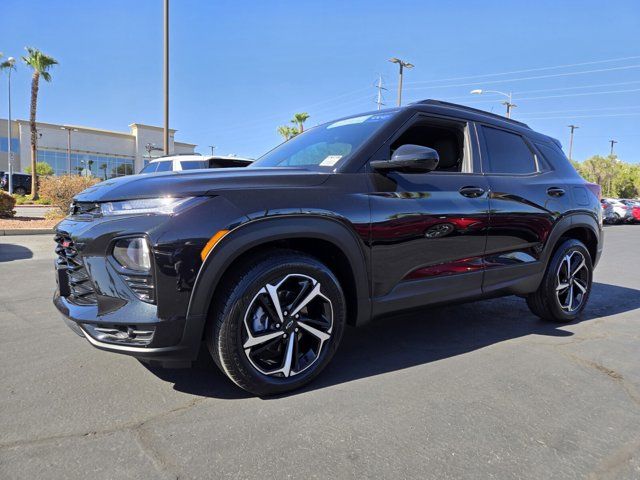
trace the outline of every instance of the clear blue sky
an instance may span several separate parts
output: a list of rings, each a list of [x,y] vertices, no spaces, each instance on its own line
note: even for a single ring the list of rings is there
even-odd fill
[[[394,105],[397,69],[386,60],[395,55],[417,65],[405,76],[405,101],[436,97],[502,113],[498,96],[470,96],[473,87],[514,92],[515,117],[568,144],[568,124],[578,124],[573,157],[581,160],[591,155],[608,153],[608,139],[617,139],[616,151],[623,160],[640,163],[640,1],[609,1],[411,1],[401,0],[235,1],[173,0],[171,15],[171,127],[178,129],[177,140],[198,143],[200,152],[208,153],[210,143],[218,146],[217,153],[258,156],[279,142],[276,126],[287,123],[295,111],[309,111],[311,125],[353,113],[374,109],[375,81],[379,72],[387,82],[386,103]],[[38,113],[40,121],[125,130],[133,122],[162,125],[162,0],[64,0],[3,0],[0,49],[5,55],[20,56],[25,45],[34,46],[57,58],[61,64],[52,71],[53,83],[42,85]],[[14,77],[14,118],[28,118],[29,73],[22,64]],[[1,78],[0,117],[6,117],[6,78]],[[540,70],[491,76],[491,74],[534,69]],[[547,70],[543,67],[584,64]]]

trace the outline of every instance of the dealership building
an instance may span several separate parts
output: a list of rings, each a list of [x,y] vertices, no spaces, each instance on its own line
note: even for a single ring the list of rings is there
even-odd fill
[[[38,139],[37,144],[37,161],[49,163],[56,175],[67,174],[91,174],[100,178],[110,178],[139,172],[149,160],[162,155],[163,129],[160,127],[135,123],[130,124],[128,132],[113,131],[73,125],[62,125],[37,122]],[[23,172],[30,165],[31,157],[30,128],[29,122],[24,120],[13,120],[12,125],[11,140],[12,164],[14,172]],[[0,171],[8,171],[8,127],[6,119],[0,119]],[[169,138],[169,154],[194,154],[195,144],[174,141],[175,131],[171,128]]]

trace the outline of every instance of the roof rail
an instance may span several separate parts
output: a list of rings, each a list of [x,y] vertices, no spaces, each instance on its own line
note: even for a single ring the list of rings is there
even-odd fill
[[[522,122],[505,117],[501,115],[467,106],[443,101],[431,99],[428,99],[415,102],[413,104],[430,105],[448,107],[475,113],[493,118],[498,119],[505,122],[517,124],[518,125],[530,129],[528,125]]]

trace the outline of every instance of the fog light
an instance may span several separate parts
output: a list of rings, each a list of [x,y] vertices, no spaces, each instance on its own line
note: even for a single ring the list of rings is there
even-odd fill
[[[124,267],[131,270],[142,272],[149,272],[151,268],[150,250],[147,241],[143,238],[129,238],[118,240],[114,246],[113,255],[117,262]]]

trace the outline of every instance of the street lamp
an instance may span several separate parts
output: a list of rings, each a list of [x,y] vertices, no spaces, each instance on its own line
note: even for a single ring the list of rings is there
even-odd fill
[[[214,145],[209,145],[209,146],[211,149],[211,156],[215,155],[214,154],[214,150],[218,147]]]
[[[609,139],[610,147],[610,156],[612,156],[613,158],[614,152],[614,145],[619,141],[612,139],[610,141]]]
[[[164,66],[163,70],[164,80],[164,117],[163,140],[164,154],[169,156],[169,0],[164,0],[164,43],[163,48],[164,52]]]
[[[511,109],[518,106],[512,103],[512,92],[506,93],[500,91],[490,90],[475,89],[470,92],[472,94],[478,94],[478,95],[486,93],[493,93],[502,95],[508,99],[501,103],[506,106],[506,117],[511,119]]]
[[[71,132],[78,132],[78,129],[76,128],[65,126],[60,127],[61,130],[66,130],[68,135],[67,136],[67,172],[69,176],[71,173]]]
[[[8,190],[9,194],[13,194],[13,181],[12,161],[11,138],[12,133],[11,118],[11,71],[15,69],[15,57],[10,57],[0,65],[1,69],[7,69],[8,75],[8,151],[8,170],[9,174],[8,178]]]
[[[567,127],[570,128],[570,134],[569,153],[569,159],[571,162],[572,158],[573,143],[574,137],[574,131],[580,127],[572,124]]]
[[[395,63],[399,65],[399,80],[398,89],[397,106],[401,106],[402,89],[403,81],[403,69],[406,68],[410,69],[415,67],[414,65],[408,62],[406,62],[394,57],[388,60],[392,63]]]

